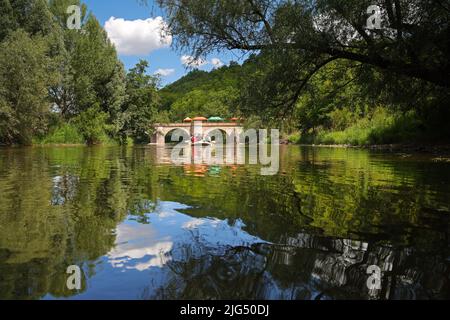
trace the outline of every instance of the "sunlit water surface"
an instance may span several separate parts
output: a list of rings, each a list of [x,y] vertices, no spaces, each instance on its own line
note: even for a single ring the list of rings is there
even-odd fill
[[[121,148],[117,147],[29,148],[0,149],[0,299],[431,299],[450,298],[449,268],[450,260],[450,163],[436,162],[428,155],[387,154],[358,150],[280,146],[280,172],[273,176],[262,176],[259,165],[171,165],[167,160],[170,149],[163,150],[152,147]],[[82,268],[82,289],[68,290],[66,268],[76,264]],[[366,272],[371,265],[382,270],[381,289],[369,290],[367,283],[371,275]]]

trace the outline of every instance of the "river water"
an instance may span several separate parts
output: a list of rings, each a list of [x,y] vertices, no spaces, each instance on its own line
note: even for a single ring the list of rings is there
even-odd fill
[[[450,163],[435,161],[432,156],[373,152],[365,150],[280,146],[280,170],[277,175],[263,176],[259,165],[175,165],[161,159],[161,149],[154,147],[48,147],[0,149],[0,299],[435,299],[450,298]],[[73,264],[81,269],[81,289],[72,291],[67,286],[67,268]]]

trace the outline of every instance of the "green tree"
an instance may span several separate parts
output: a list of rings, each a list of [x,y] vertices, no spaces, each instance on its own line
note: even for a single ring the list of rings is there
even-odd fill
[[[342,58],[374,66],[400,74],[421,79],[444,86],[450,87],[450,80],[445,74],[450,73],[448,58],[449,5],[439,1],[416,0],[412,1],[370,0],[321,0],[312,2],[308,0],[289,1],[251,0],[244,1],[228,0],[223,1],[207,0],[195,0],[187,2],[180,0],[158,0],[159,4],[166,9],[173,34],[177,37],[177,45],[182,47],[189,46],[197,56],[218,49],[236,49],[248,51],[271,50],[278,52],[285,50],[292,50],[303,54],[303,61],[313,65],[312,72],[328,61]],[[386,12],[380,29],[367,29],[368,7],[377,4]]]
[[[86,5],[77,0],[50,1],[50,6],[59,23],[64,31],[64,48],[61,52],[60,59],[61,80],[56,86],[52,87],[50,92],[64,119],[68,120],[97,104],[101,107],[102,111],[108,114],[107,121],[111,126],[111,133],[115,134],[123,128],[124,122],[121,110],[125,97],[125,71],[123,65],[119,60],[115,49],[108,39],[106,33],[92,14],[88,15]],[[82,23],[81,30],[69,30],[66,25],[68,17],[66,10],[69,5],[77,5],[81,7],[81,19]]]
[[[0,0],[0,18],[1,16],[0,23],[0,41],[1,41],[7,36],[9,32],[16,29],[17,27],[17,22],[14,16],[14,12],[10,2],[9,0]]]
[[[157,118],[159,109],[160,99],[157,90],[157,78],[147,74],[148,62],[144,60],[140,60],[135,67],[130,70],[127,75],[126,86],[126,91],[127,99],[125,103],[123,112],[125,121],[123,132],[124,135],[131,136],[137,142],[148,142],[150,133],[152,129],[152,124]]]
[[[185,117],[206,116],[218,116],[227,118],[236,114],[238,105],[239,93],[241,88],[240,81],[248,71],[246,66],[243,67],[235,63],[207,72],[199,70],[193,70],[177,81],[167,86],[160,91],[162,102],[162,108],[170,111],[172,121],[182,121]]]
[[[122,129],[123,125],[121,110],[125,97],[125,73],[123,65],[118,58],[116,50],[108,38],[106,33],[93,15],[86,16],[87,8],[82,5],[82,23],[81,30],[67,30],[66,21],[68,16],[65,10],[71,4],[80,5],[79,1],[73,0],[67,0],[63,2],[51,1],[51,7],[63,31],[64,39],[64,45],[56,58],[60,75],[59,81],[50,88],[50,96],[61,114],[63,121],[67,121],[79,115],[97,104],[108,116],[106,120],[111,127],[110,133],[114,135]]]
[[[174,102],[171,109],[172,117],[174,121],[181,121],[187,117],[205,116],[206,117],[218,116],[223,118],[227,118],[231,116],[230,105],[234,103],[234,97],[237,95],[235,91],[228,88],[217,91],[212,91],[197,89],[191,91],[184,95]]]
[[[72,65],[72,57],[74,53],[75,47],[81,36],[83,36],[80,30],[71,30],[67,28],[67,18],[68,20],[67,8],[71,5],[76,5],[81,7],[82,14],[81,21],[84,27],[87,13],[87,7],[78,0],[51,0],[49,3],[50,9],[54,16],[60,28],[63,45],[58,48],[55,59],[55,63],[58,68],[60,77],[56,83],[49,90],[50,96],[52,100],[58,108],[64,120],[68,120],[78,112],[74,87],[74,81],[75,71]]]
[[[109,113],[113,110],[117,110],[123,101],[124,95],[124,71],[123,67],[118,59],[116,51],[113,45],[109,40],[106,33],[94,16],[90,15],[82,29],[80,37],[76,40],[73,53],[70,58],[73,71],[72,75],[76,105],[74,113],[77,114],[89,108],[97,102],[103,111]]]
[[[95,120],[103,119],[110,135],[115,136],[124,126],[122,107],[125,97],[125,73],[123,65],[119,60],[115,48],[109,40],[106,33],[93,15],[87,15],[87,7],[78,0],[0,0],[0,12],[2,16],[0,24],[0,41],[5,58],[0,61],[0,67],[2,71],[1,96],[1,108],[2,126],[0,138],[5,143],[29,143],[34,135],[46,134],[46,127],[49,121],[53,127],[61,126],[88,110],[99,108],[99,112],[106,114],[106,119],[102,116]],[[82,9],[82,23],[81,30],[68,30],[67,25],[68,15],[66,11],[69,5],[80,5]],[[39,101],[46,99],[47,105],[45,112],[29,112],[19,117],[16,113],[18,108],[17,104],[29,104],[32,99]],[[24,78],[21,87],[26,87],[27,101],[21,96],[17,103],[12,97],[20,93],[13,85],[20,83],[20,77]],[[41,69],[47,73],[47,81],[41,81],[40,74]],[[25,34],[36,47],[28,51],[30,44],[25,41]],[[30,76],[24,69],[29,59],[31,65]],[[43,103],[34,103],[34,109],[40,109]],[[13,56],[13,48],[19,52],[22,44],[22,52]],[[24,68],[17,75],[9,71]],[[21,31],[24,35],[11,37],[14,33]],[[49,104],[53,104],[49,118]],[[36,61],[41,61],[39,70]],[[32,85],[36,89],[33,96]],[[12,48],[7,47],[13,42]],[[96,143],[94,139],[89,143]],[[23,62],[23,66],[18,67]]]
[[[0,15],[2,18],[0,22],[0,43],[10,33],[20,28],[27,32],[31,36],[39,35],[46,37],[50,45],[49,55],[53,57],[59,53],[62,37],[61,28],[55,20],[55,18],[46,0],[0,0]]]
[[[283,108],[292,111],[298,100],[315,74],[334,61],[348,61],[351,67],[361,66],[368,84],[379,88],[370,90],[379,97],[402,98],[405,104],[410,104],[409,93],[416,97],[419,91],[427,96],[417,104],[416,109],[423,103],[430,104],[427,100],[437,104],[445,105],[449,98],[450,77],[449,48],[449,6],[445,2],[421,0],[408,1],[404,0],[393,1],[389,0],[321,0],[317,1],[301,0],[294,1],[248,0],[244,1],[232,0],[195,0],[187,2],[180,0],[158,0],[159,5],[166,10],[171,31],[175,39],[174,47],[190,51],[196,58],[218,50],[233,49],[248,52],[261,53],[257,81],[248,84],[256,96],[251,102],[269,109]],[[368,7],[375,4],[380,6],[384,16],[380,29],[367,29]],[[399,87],[408,91],[398,92]]]
[[[33,136],[44,131],[46,127],[46,116],[50,110],[50,104],[47,98],[47,89],[54,77],[50,68],[50,58],[46,55],[48,48],[48,44],[45,38],[38,36],[31,38],[24,30],[18,30],[11,33],[0,46],[0,141],[9,144],[13,143],[30,144]]]
[[[111,130],[111,126],[107,124],[108,114],[102,111],[98,104],[96,104],[81,113],[73,120],[79,130],[85,139],[86,143],[89,145],[93,145],[98,144],[104,141],[107,137],[108,132]]]

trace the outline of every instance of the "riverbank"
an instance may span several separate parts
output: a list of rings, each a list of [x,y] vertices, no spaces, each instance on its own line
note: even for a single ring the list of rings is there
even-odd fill
[[[337,144],[310,144],[298,143],[293,145],[308,147],[339,148],[364,149],[377,151],[392,152],[399,153],[397,152],[408,153],[420,153],[433,155],[437,156],[441,156],[443,161],[447,161],[450,162],[450,144],[431,144],[427,145],[419,144],[393,144],[371,145],[359,145]]]

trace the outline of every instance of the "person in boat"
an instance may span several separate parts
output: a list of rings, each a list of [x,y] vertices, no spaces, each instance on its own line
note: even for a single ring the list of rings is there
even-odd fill
[[[197,134],[197,135],[192,137],[191,141],[193,142],[191,143],[196,143],[201,141],[201,135]]]

